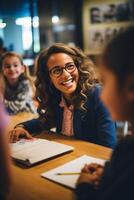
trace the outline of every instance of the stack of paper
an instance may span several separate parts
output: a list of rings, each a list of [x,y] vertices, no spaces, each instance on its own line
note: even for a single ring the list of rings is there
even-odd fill
[[[51,158],[55,156],[60,155],[64,153],[72,151],[74,148],[71,146],[67,145],[57,142],[47,140],[43,139],[34,139],[26,140],[28,139],[23,139],[21,140],[11,144],[11,157],[17,161],[25,165],[30,166],[41,161]]]

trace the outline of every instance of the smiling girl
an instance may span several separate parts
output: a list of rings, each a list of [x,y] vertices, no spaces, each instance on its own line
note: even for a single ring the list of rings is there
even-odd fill
[[[16,114],[19,112],[25,111],[35,113],[36,111],[33,101],[33,92],[32,83],[30,79],[27,74],[27,71],[26,66],[24,66],[21,56],[14,52],[7,52],[1,56],[0,64],[1,66],[1,70],[5,84],[4,101],[5,106],[8,113],[12,115],[12,114]]]
[[[93,64],[85,54],[80,49],[71,47],[67,45],[58,43],[53,45],[47,49],[43,49],[39,55],[37,59],[37,78],[36,82],[37,94],[39,105],[38,109],[40,118],[25,122],[19,125],[13,130],[11,130],[10,135],[10,140],[14,141],[18,140],[19,136],[24,135],[28,138],[32,136],[30,134],[36,133],[46,129],[48,130],[53,127],[56,127],[56,132],[64,135],[73,137],[95,143],[110,147],[114,147],[116,142],[115,125],[111,119],[109,114],[107,110],[99,98],[100,88],[96,82],[96,75]]]

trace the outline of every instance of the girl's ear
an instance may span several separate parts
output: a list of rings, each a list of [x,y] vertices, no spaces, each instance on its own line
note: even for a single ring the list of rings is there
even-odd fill
[[[134,74],[131,75],[130,74],[126,81],[126,88],[125,86],[126,90],[126,93],[128,100],[132,102],[133,101],[134,103]]]

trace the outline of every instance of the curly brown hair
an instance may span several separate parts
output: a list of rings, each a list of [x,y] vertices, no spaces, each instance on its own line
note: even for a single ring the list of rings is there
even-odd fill
[[[72,95],[72,99],[71,99],[73,106],[82,109],[86,111],[84,107],[85,101],[86,103],[87,96],[86,94],[89,89],[95,85],[97,76],[95,70],[93,62],[88,58],[80,48],[71,47],[65,44],[59,43],[55,43],[57,44],[54,44],[48,48],[41,51],[36,60],[36,78],[37,76],[36,83],[35,81],[37,91],[36,94],[37,98],[39,102],[39,107],[38,109],[41,116],[45,111],[45,117],[47,112],[47,118],[54,118],[54,115],[56,107],[59,103],[61,98],[61,92],[56,89],[51,83],[50,77],[47,65],[48,60],[52,54],[59,53],[64,53],[70,56],[73,60],[79,72],[79,81],[76,90]]]

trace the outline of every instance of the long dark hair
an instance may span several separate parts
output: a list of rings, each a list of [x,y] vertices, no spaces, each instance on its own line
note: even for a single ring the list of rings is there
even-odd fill
[[[72,96],[72,102],[75,107],[85,110],[84,105],[86,101],[87,97],[86,92],[95,85],[97,75],[96,75],[93,62],[85,55],[81,49],[68,46],[68,45],[60,43],[56,43],[48,48],[49,49],[43,49],[38,56],[36,60],[36,78],[37,76],[36,83],[37,95],[39,103],[39,111],[41,116],[45,111],[50,118],[54,118],[54,115],[57,104],[59,104],[61,97],[61,92],[56,89],[51,83],[51,82],[48,70],[47,63],[48,60],[51,55],[57,53],[64,53],[69,55],[73,60],[79,72],[79,81],[76,90]]]

